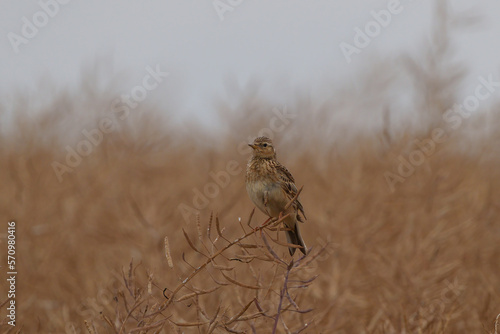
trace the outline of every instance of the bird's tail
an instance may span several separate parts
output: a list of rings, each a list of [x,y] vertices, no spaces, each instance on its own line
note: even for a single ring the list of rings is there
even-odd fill
[[[307,249],[305,244],[301,236],[298,223],[296,222],[295,221],[294,227],[286,231],[287,243],[301,246],[301,248],[298,248],[304,255],[306,255]],[[297,248],[289,247],[289,252],[291,256],[293,256]]]

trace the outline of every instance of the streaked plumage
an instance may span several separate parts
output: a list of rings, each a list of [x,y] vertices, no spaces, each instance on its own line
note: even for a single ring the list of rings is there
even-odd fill
[[[253,203],[263,212],[271,217],[278,217],[288,203],[294,198],[298,191],[292,174],[281,164],[276,159],[276,154],[271,139],[264,137],[257,137],[253,144],[249,144],[253,149],[253,155],[247,165],[246,182],[246,186],[248,194]],[[301,246],[300,251],[306,255],[307,250],[305,244],[301,236],[297,222],[304,222],[303,218],[307,219],[304,212],[303,207],[298,198],[288,209],[283,215],[290,213],[290,215],[284,222],[288,230],[286,232],[288,243]],[[289,247],[289,251],[292,256],[296,248]]]

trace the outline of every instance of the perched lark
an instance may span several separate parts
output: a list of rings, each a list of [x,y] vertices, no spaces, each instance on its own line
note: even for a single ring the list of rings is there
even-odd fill
[[[264,137],[259,137],[254,140],[253,144],[249,144],[253,150],[253,155],[247,164],[246,181],[246,187],[249,197],[258,208],[270,217],[278,217],[281,211],[284,215],[291,214],[284,222],[287,229],[286,234],[288,243],[301,246],[300,251],[306,255],[307,250],[306,246],[301,236],[297,222],[303,222],[302,218],[299,214],[299,211],[306,220],[303,208],[298,198],[288,209],[286,212],[283,212],[286,206],[294,197],[298,191],[294,183],[294,179],[290,172],[281,164],[276,159],[276,153],[271,139]],[[289,247],[289,253],[293,256],[296,248]]]

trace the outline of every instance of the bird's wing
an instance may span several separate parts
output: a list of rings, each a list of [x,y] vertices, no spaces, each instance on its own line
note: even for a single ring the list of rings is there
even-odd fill
[[[280,180],[281,186],[286,195],[289,200],[293,199],[296,195],[298,191],[296,186],[295,181],[291,173],[287,169],[287,168],[282,165],[278,162],[276,162],[276,169]],[[305,219],[307,219],[304,211],[303,207],[298,198],[293,205],[296,210],[301,212]],[[299,221],[302,221],[299,215],[298,217]]]

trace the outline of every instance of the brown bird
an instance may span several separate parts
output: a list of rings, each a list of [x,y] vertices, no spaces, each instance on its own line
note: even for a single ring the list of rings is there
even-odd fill
[[[276,153],[272,141],[267,137],[258,137],[249,145],[253,150],[253,155],[247,164],[246,179],[246,188],[249,196],[253,203],[264,213],[273,218],[278,217],[282,211],[283,215],[290,214],[288,218],[283,221],[287,229],[286,234],[288,243],[300,246],[300,250],[303,254],[307,254],[307,248],[301,236],[297,222],[304,222],[300,214],[307,220],[303,208],[298,197],[285,213],[284,211],[285,207],[296,195],[298,191],[293,177],[289,171],[281,164],[276,159]],[[292,257],[296,249],[289,246],[289,251]]]

